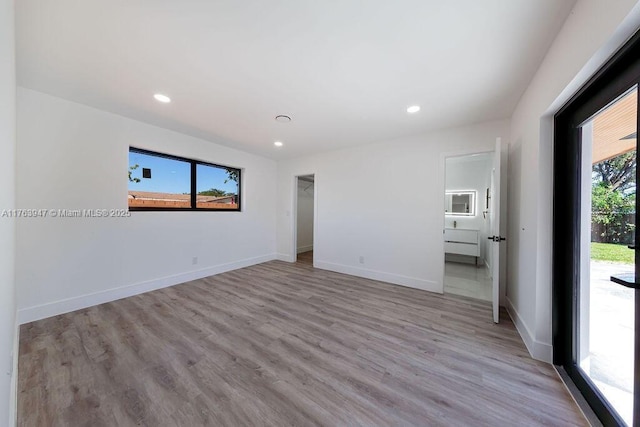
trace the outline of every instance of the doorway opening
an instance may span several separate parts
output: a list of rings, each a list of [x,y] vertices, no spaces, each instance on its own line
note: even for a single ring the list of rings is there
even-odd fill
[[[315,174],[296,176],[296,185],[295,228],[295,250],[296,262],[313,266],[314,240],[314,224],[315,190]]]
[[[499,324],[501,292],[504,288],[499,282],[502,276],[501,267],[505,266],[506,247],[502,243],[507,239],[500,234],[504,224],[500,217],[505,217],[506,212],[502,212],[506,201],[503,192],[506,188],[501,181],[506,172],[507,160],[503,153],[503,145],[500,137],[496,138],[495,151],[446,157],[444,161],[445,179],[445,204],[443,238],[445,273],[443,281],[443,292],[491,301],[493,321]],[[463,260],[472,260],[471,266],[465,266]]]
[[[491,184],[493,153],[489,152],[445,158],[445,223],[444,236],[445,260],[444,292],[486,301],[492,301],[492,275],[491,271],[492,253],[488,237],[491,233],[489,188]]]

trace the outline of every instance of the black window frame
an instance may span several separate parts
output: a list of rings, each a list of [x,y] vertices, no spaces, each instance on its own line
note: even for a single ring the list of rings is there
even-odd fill
[[[190,197],[191,207],[187,208],[148,207],[128,207],[129,211],[193,211],[216,212],[242,212],[242,168],[233,167],[194,159],[148,150],[130,146],[129,153],[136,153],[164,158],[189,163],[190,165]],[[214,167],[229,170],[237,171],[238,180],[237,181],[238,188],[237,195],[237,208],[230,209],[222,208],[209,208],[197,207],[197,166],[199,165]]]
[[[580,184],[582,148],[581,139],[581,125],[635,85],[640,89],[640,31],[637,31],[627,42],[554,116],[554,176],[552,298],[553,363],[565,370],[569,378],[576,386],[603,425],[624,425],[623,421],[589,378],[582,373],[577,363],[578,326],[579,318],[580,251],[580,217],[581,213]],[[640,340],[635,340],[634,419],[634,425],[640,425],[640,344]],[[635,250],[635,277],[640,277],[640,250]],[[635,311],[635,331],[640,330],[640,311]],[[635,243],[640,242],[640,227],[635,227]],[[640,303],[640,290],[636,290],[635,300],[636,308]],[[640,212],[640,198],[636,198],[636,219]],[[636,168],[636,182],[640,184],[640,168]],[[637,117],[637,127],[640,127],[640,113]]]

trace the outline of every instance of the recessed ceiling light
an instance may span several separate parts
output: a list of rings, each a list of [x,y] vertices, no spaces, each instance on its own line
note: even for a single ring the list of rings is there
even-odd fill
[[[407,108],[407,112],[410,113],[415,113],[419,111],[420,111],[420,106],[416,105],[415,105]]]
[[[171,102],[171,99],[167,96],[159,93],[154,95],[154,98],[158,101],[163,103],[167,103]]]
[[[274,146],[278,147],[282,147],[283,145],[284,144],[280,141],[275,141],[274,144]]]
[[[275,120],[282,123],[286,123],[291,122],[291,117],[286,115],[279,115],[275,117]]]

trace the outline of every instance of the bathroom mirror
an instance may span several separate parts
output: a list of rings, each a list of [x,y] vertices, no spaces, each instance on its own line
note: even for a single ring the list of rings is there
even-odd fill
[[[475,216],[475,207],[476,191],[446,191],[445,196],[445,215],[458,216]]]

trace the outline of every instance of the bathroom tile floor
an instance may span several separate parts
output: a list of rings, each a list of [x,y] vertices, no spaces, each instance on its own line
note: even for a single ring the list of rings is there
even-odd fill
[[[485,265],[477,265],[454,262],[445,262],[445,269],[444,292],[487,301],[491,301],[492,297],[492,283],[489,270]]]

